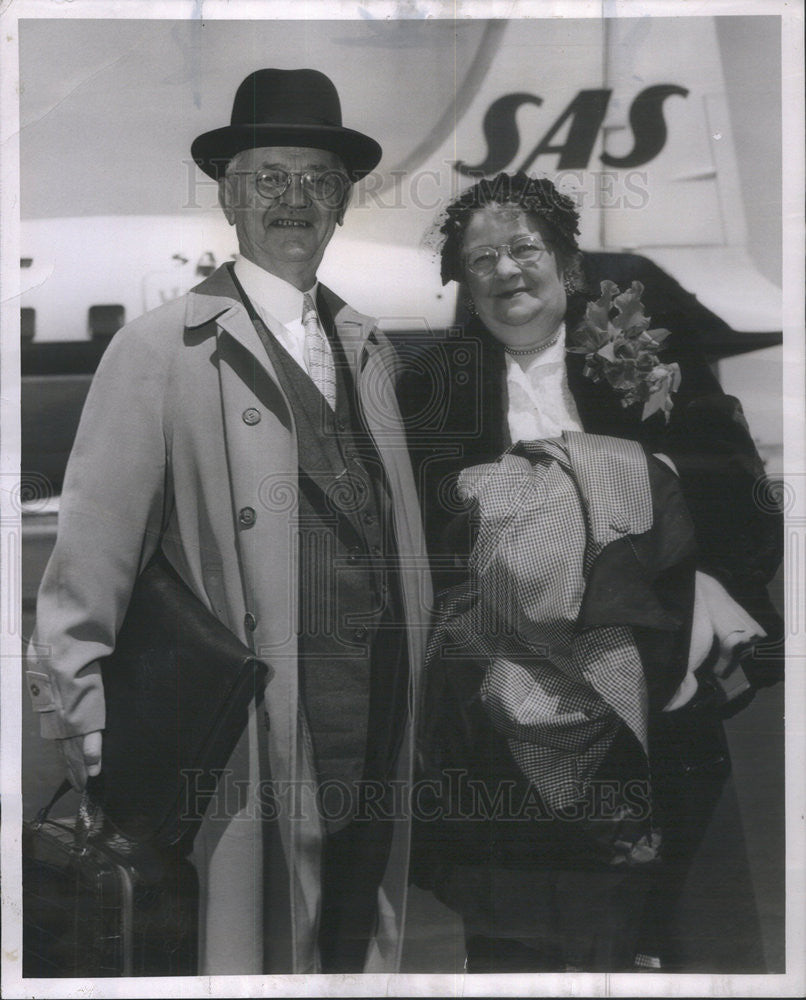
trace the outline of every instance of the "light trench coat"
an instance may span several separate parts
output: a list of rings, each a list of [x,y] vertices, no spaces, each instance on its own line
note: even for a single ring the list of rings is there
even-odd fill
[[[57,739],[104,728],[104,704],[98,659],[111,653],[136,577],[159,545],[189,587],[219,618],[274,669],[266,689],[267,733],[262,710],[255,712],[230,762],[230,780],[221,782],[193,848],[201,883],[201,972],[209,974],[309,973],[320,968],[315,942],[320,891],[319,862],[322,827],[309,795],[281,808],[276,826],[256,820],[253,795],[259,771],[259,747],[266,746],[271,779],[281,787],[303,788],[314,779],[311,759],[298,725],[296,511],[298,457],[292,410],[225,265],[184,296],[137,319],[116,334],[93,380],[68,466],[61,500],[58,539],[41,584],[29,684],[44,736]],[[412,774],[412,720],[432,597],[416,493],[393,386],[395,352],[371,321],[322,288],[353,371],[362,412],[385,467],[392,498],[409,635],[411,712],[399,759],[397,779],[409,784]],[[405,816],[396,822],[391,854],[379,894],[379,927],[369,950],[366,971],[391,972],[399,967],[406,896],[410,824]],[[257,512],[254,525],[242,526],[238,514],[245,506]],[[264,912],[264,879],[269,902]]]

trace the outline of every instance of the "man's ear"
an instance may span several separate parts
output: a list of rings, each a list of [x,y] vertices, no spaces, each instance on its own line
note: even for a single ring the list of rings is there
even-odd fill
[[[337,217],[337,224],[342,227],[347,209],[351,200],[354,188],[354,184],[350,183],[346,187],[343,199]]]
[[[218,200],[227,221],[230,226],[234,225],[235,221],[235,212],[233,206],[233,196],[232,187],[233,177],[226,175],[218,180]]]

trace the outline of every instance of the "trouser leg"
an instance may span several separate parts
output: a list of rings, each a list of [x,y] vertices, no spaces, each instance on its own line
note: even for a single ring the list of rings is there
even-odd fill
[[[377,897],[388,859],[393,830],[393,820],[375,817],[354,821],[347,827],[325,838],[322,862],[322,905],[319,934],[322,973],[359,973],[363,971],[369,942],[375,931],[377,916]]]

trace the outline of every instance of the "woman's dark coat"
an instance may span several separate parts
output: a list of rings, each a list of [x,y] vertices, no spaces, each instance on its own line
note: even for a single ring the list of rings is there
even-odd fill
[[[584,431],[637,440],[651,453],[663,453],[673,460],[694,526],[698,568],[716,577],[767,632],[767,639],[741,664],[752,685],[749,691],[727,707],[715,703],[712,697],[673,714],[655,711],[651,744],[663,760],[655,775],[655,810],[665,828],[667,865],[656,889],[656,911],[672,912],[694,852],[705,831],[731,765],[720,718],[747,703],[757,687],[780,681],[783,667],[783,625],[765,589],[781,565],[784,521],[738,400],[724,393],[707,360],[700,332],[712,333],[702,318],[724,336],[726,327],[653,264],[627,255],[615,255],[619,268],[596,277],[610,277],[624,290],[633,279],[645,281],[644,301],[652,326],[670,329],[660,360],[679,364],[682,377],[668,424],[659,412],[642,422],[640,405],[625,409],[608,384],[595,384],[583,374],[585,356],[568,352],[566,359],[568,381]],[[445,339],[402,351],[403,373],[397,385],[421,502],[437,592],[463,580],[474,531],[453,489],[460,469],[496,459],[509,445],[504,352],[476,318],[467,313]],[[483,817],[474,822],[417,823],[419,849],[414,856],[414,876],[462,913],[468,929],[489,904],[490,892],[503,869],[518,869],[523,880],[540,878],[534,868],[558,872],[575,856],[586,870],[607,854],[607,844],[598,843],[584,827],[565,823],[560,838],[551,833],[554,823],[487,822]],[[442,691],[429,690],[438,714],[428,714],[444,762],[480,776],[489,790],[509,785],[516,804],[529,796],[528,782],[515,770],[502,737],[491,728],[477,696],[483,665],[447,661],[436,672]],[[635,748],[623,741],[614,748],[602,777],[619,779],[636,768]],[[538,895],[557,894],[553,920],[562,925],[570,897],[547,881],[527,882]],[[566,317],[567,343],[584,313],[587,297],[572,296]],[[441,808],[464,809],[463,793],[450,788]],[[480,933],[496,936],[499,917]],[[595,922],[588,929],[591,939],[601,930]],[[421,749],[430,746],[421,733]],[[742,830],[735,829],[739,849]]]

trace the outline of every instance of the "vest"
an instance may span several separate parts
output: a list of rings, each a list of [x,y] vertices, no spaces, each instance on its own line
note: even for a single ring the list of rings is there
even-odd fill
[[[317,303],[321,324],[330,342],[336,368],[337,397],[335,414],[311,379],[268,330],[241,289],[242,297],[294,413],[298,446],[298,551],[299,603],[298,638],[299,684],[303,731],[309,742],[322,795],[319,806],[330,833],[351,819],[345,812],[344,786],[363,780],[389,778],[403,732],[407,701],[408,665],[391,504],[381,460],[360,418],[351,371],[322,298]]]

